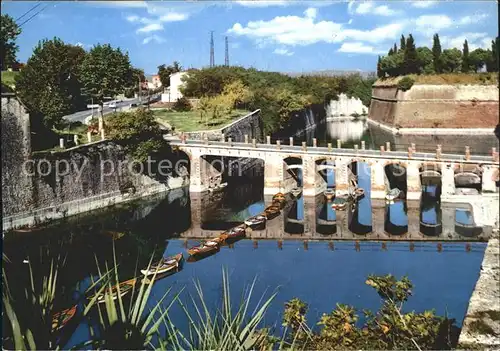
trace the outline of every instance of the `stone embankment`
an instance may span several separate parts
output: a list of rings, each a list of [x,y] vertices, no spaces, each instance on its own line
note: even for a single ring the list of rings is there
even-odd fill
[[[414,85],[407,91],[402,91],[395,85],[386,85],[374,84],[372,91],[372,96],[368,119],[392,128],[400,129],[407,128],[430,128],[432,133],[449,128],[459,129],[470,128],[476,129],[476,135],[481,127],[484,133],[490,133],[498,122],[499,108],[499,94],[498,87],[494,85]],[[411,129],[404,132],[412,133]]]
[[[500,249],[497,229],[497,237],[490,240],[484,254],[480,275],[470,300],[467,312],[459,339],[459,349],[469,349],[496,350],[500,349]]]

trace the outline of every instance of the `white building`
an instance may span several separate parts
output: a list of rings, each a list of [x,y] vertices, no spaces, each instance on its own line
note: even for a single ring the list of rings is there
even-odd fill
[[[185,76],[188,72],[178,72],[171,75],[170,76],[170,87],[168,87],[162,95],[161,100],[163,102],[175,102],[182,97],[182,93],[180,91],[181,86],[182,88],[183,83],[181,78]]]

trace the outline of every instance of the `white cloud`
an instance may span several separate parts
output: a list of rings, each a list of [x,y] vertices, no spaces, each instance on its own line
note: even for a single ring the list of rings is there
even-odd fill
[[[189,18],[189,15],[185,13],[170,12],[160,17],[159,20],[163,22],[168,22],[183,21]]]
[[[155,31],[159,31],[164,29],[163,25],[159,23],[153,23],[149,24],[136,30],[137,33],[147,33]]]
[[[383,16],[393,16],[399,13],[399,11],[396,11],[390,8],[389,6],[385,5],[376,6],[373,1],[365,1],[359,3],[357,7],[354,9],[354,13],[362,15],[373,14]],[[348,2],[348,12],[353,13],[354,2]]]
[[[165,41],[165,39],[157,35],[152,35],[143,39],[142,44],[147,44],[154,41],[154,42],[159,43],[164,43]]]
[[[147,6],[146,2],[144,1],[88,1],[87,3],[93,6],[102,7],[116,7],[135,8],[146,8]]]
[[[407,24],[407,21],[402,21],[397,23],[393,23],[367,30],[361,30],[346,28],[342,24],[331,21],[321,21],[315,22],[315,19],[307,16],[313,14],[309,8],[305,13],[305,17],[293,16],[278,16],[268,21],[261,20],[248,22],[246,26],[236,22],[227,32],[238,36],[245,36],[256,41],[259,46],[264,46],[268,43],[276,43],[284,45],[307,45],[319,42],[334,43],[338,43],[349,39],[357,41],[362,41],[376,43],[389,39],[393,40],[399,37],[402,30]]]
[[[231,43],[230,46],[232,49],[236,49],[240,47],[240,43],[234,42],[236,43]]]
[[[466,32],[456,36],[440,36],[440,42],[443,49],[456,48],[462,50],[463,48],[464,41],[467,40],[470,51],[480,48],[486,49],[490,48],[492,38],[488,36],[488,33],[482,32]]]
[[[340,52],[349,53],[370,54],[381,54],[385,52],[379,50],[375,50],[373,46],[362,44],[364,43],[358,42],[347,42],[342,44],[340,48],[336,51]]]
[[[417,0],[412,2],[412,6],[418,8],[428,8],[433,6],[438,2],[434,0]]]
[[[427,35],[431,35],[443,29],[449,28],[453,25],[453,21],[446,15],[424,15],[417,18],[415,22],[416,28],[417,31],[423,33]]]
[[[289,4],[289,1],[285,0],[240,0],[238,1],[233,1],[236,3],[243,6],[250,7],[260,7],[279,6],[285,6]]]
[[[304,13],[307,18],[311,18],[312,19],[316,18],[317,14],[317,9],[315,8],[309,8],[305,10]]]
[[[279,48],[281,49],[275,49],[273,53],[280,55],[289,56],[291,56],[295,53],[288,51],[290,50],[283,48]]]
[[[459,19],[458,21],[458,25],[467,25],[480,22],[482,20],[488,17],[488,14],[482,13],[484,14],[474,14],[469,16],[465,16]]]

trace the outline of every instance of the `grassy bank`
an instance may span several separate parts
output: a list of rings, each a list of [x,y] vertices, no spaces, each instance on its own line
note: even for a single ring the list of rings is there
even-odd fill
[[[188,132],[202,130],[211,130],[220,128],[237,119],[249,113],[251,111],[237,109],[226,115],[224,115],[216,119],[213,118],[206,113],[203,117],[199,111],[191,111],[181,112],[162,110],[153,111],[155,118],[170,125],[170,126],[175,127],[175,131]]]
[[[424,85],[422,84],[437,85],[494,85],[498,84],[498,73],[494,72],[490,73],[468,73],[470,74],[462,73],[436,74],[428,75],[407,75],[416,82],[413,84],[417,84]],[[392,86],[397,84],[404,76],[397,77],[393,77],[380,79],[375,82],[374,86]]]

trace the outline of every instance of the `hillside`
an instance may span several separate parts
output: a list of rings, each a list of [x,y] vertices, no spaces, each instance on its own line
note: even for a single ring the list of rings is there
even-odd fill
[[[491,73],[468,73],[470,74],[462,73],[436,74],[430,75],[407,75],[416,82],[413,84],[421,85],[425,84],[430,85],[494,85],[498,84],[498,72],[493,72]],[[374,86],[395,86],[404,76],[400,76],[398,77],[394,77],[379,79],[374,83]]]

